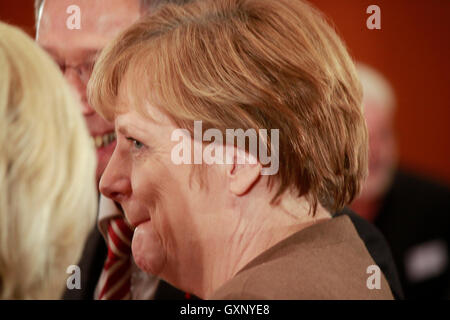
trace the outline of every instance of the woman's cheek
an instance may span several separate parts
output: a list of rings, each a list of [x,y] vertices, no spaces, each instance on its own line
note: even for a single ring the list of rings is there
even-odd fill
[[[155,275],[159,275],[162,271],[166,262],[166,253],[163,248],[161,240],[159,236],[155,231],[150,220],[139,225],[135,230],[132,242],[132,253],[137,266],[146,272]]]

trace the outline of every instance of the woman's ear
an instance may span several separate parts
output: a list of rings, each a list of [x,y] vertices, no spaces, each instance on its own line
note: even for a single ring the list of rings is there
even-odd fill
[[[232,165],[227,166],[227,172],[229,183],[229,190],[234,194],[238,196],[242,195],[249,191],[253,185],[257,182],[261,175],[262,165],[257,161],[252,161],[241,164],[235,158]]]

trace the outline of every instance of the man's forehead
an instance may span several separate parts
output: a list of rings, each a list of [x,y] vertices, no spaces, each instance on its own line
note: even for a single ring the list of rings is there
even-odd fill
[[[39,26],[39,32],[38,37],[50,37],[63,39],[69,37],[75,41],[82,37],[95,37],[112,38],[119,32],[130,25],[140,17],[140,9],[139,0],[44,0],[43,9]],[[80,14],[80,29],[69,29],[66,22],[74,15],[73,11],[66,12],[69,6],[78,5]]]

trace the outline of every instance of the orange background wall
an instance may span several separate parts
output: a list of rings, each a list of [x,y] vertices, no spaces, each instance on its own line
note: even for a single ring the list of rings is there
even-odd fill
[[[444,0],[375,0],[370,1],[360,0],[310,0],[333,21],[339,33],[346,42],[350,52],[354,58],[373,66],[384,74],[391,82],[397,94],[398,110],[395,124],[399,148],[400,162],[402,166],[436,178],[450,185],[450,25],[450,1]],[[20,26],[32,36],[34,33],[34,13],[32,0],[0,0],[0,20]],[[374,3],[381,8],[381,30],[367,30],[366,25],[367,14],[366,8]]]
[[[436,178],[450,185],[450,1],[442,0],[347,0],[343,1],[327,0],[313,0],[312,2],[328,16],[335,24],[339,33],[344,39],[353,57],[374,67],[380,71],[388,78],[395,89],[398,107],[395,122],[400,159],[400,164],[405,167]],[[381,30],[369,30],[366,26],[366,20],[369,15],[365,11],[370,4],[377,4],[381,10]]]

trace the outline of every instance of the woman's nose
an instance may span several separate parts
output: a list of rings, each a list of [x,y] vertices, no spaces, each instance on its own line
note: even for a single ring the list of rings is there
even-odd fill
[[[130,196],[132,191],[131,186],[131,182],[127,173],[126,168],[127,167],[123,160],[120,159],[115,150],[101,178],[100,183],[100,192],[109,198],[117,202],[121,202]]]

